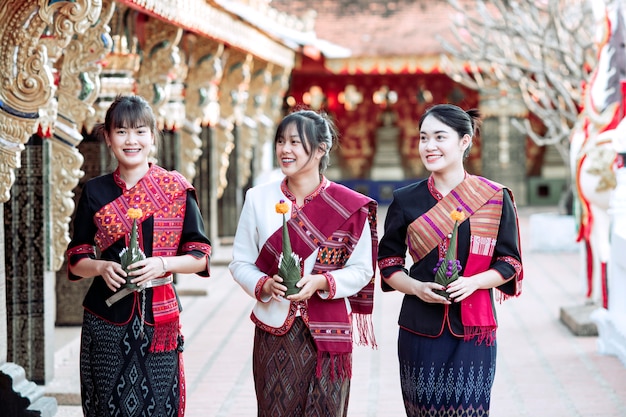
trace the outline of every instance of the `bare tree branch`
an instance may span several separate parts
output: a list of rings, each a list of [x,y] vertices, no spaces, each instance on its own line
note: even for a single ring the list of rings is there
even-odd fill
[[[554,145],[562,156],[565,164],[569,166],[569,137],[582,104],[581,86],[595,62],[593,35],[594,25],[589,23],[592,12],[590,3],[586,0],[495,0],[489,1],[477,0],[473,2],[454,0],[447,0],[457,13],[452,30],[455,42],[439,39],[447,55],[441,58],[444,69],[452,79],[474,89],[502,87],[521,90],[523,99],[529,111],[543,121],[545,132],[535,132],[528,121],[515,125],[540,146]]]

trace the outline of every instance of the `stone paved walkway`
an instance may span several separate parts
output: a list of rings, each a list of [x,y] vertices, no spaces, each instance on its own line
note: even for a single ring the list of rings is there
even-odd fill
[[[524,251],[525,278],[522,297],[497,306],[500,327],[498,331],[498,361],[490,416],[498,417],[626,417],[626,366],[615,357],[599,355],[596,344],[597,337],[575,337],[559,320],[560,308],[584,304],[581,287],[580,256],[577,252],[547,253]],[[178,287],[181,292],[184,311],[182,315],[183,329],[186,339],[185,362],[188,396],[186,417],[255,417],[256,407],[252,377],[252,349],[253,327],[249,315],[253,302],[232,280],[226,267],[230,254],[228,246],[217,249],[213,262],[211,279],[203,279],[193,276],[180,277]],[[402,417],[404,413],[400,395],[396,354],[397,318],[402,295],[395,293],[383,293],[378,290],[375,302],[375,327],[379,350],[356,346],[353,360],[354,366],[349,413],[350,417]],[[80,416],[78,385],[78,328],[57,328],[58,348],[55,361],[56,377],[46,388],[48,393],[57,395],[61,404],[57,416],[64,417]],[[528,247],[529,231],[528,218],[534,211],[521,209],[522,247]],[[382,227],[384,214],[381,210],[380,222]]]

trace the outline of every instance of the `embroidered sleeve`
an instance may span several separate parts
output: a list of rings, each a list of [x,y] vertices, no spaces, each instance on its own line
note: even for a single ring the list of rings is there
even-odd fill
[[[401,257],[389,257],[387,258],[383,258],[378,260],[378,265],[381,272],[381,276],[383,276],[383,278],[387,278],[399,270],[404,268],[405,259]]]
[[[507,191],[503,195],[503,204],[502,213],[496,246],[494,256],[495,260],[491,268],[499,272],[505,282],[496,288],[504,295],[505,299],[512,296],[519,296],[521,293],[521,282],[523,278],[523,266],[519,241],[519,233],[517,215],[512,199]]]
[[[93,245],[82,244],[68,249],[66,253],[68,260],[72,265],[76,262],[71,262],[71,258],[76,255],[81,257],[74,259],[81,259],[90,255],[95,255],[95,250]]]
[[[210,257],[212,250],[210,242],[204,231],[204,223],[193,193],[187,193],[186,200],[186,209],[180,246],[178,250],[178,254],[189,254],[198,259],[204,257],[206,258],[206,267],[204,270],[197,272],[197,275],[204,277],[210,277]]]
[[[66,256],[68,261],[69,266],[73,266],[77,264],[80,260],[87,258],[96,259],[95,250],[94,245],[82,244],[68,249],[66,252]],[[83,278],[72,273],[68,267],[68,278],[73,281],[81,280],[79,279]]]
[[[266,297],[264,298],[262,295],[262,288],[266,281],[270,279],[270,277],[266,275],[261,278],[257,283],[255,289],[255,296],[257,300],[263,302],[267,302],[269,301],[271,297],[270,298]]]
[[[404,205],[397,199],[401,198],[395,190],[394,197],[387,211],[385,222],[385,231],[379,243],[378,262],[381,278],[381,289],[386,292],[395,290],[385,280],[398,271],[406,271],[405,266],[405,260],[407,249],[407,215],[404,211]]]
[[[318,291],[318,295],[323,299],[334,299],[335,297],[337,288],[335,279],[334,278],[329,272],[324,272],[323,275],[326,279],[328,283],[329,287],[329,291]]]
[[[209,256],[211,255],[212,249],[211,245],[205,243],[197,242],[188,242],[183,244],[181,248],[181,252],[200,252],[204,255]],[[195,257],[200,257],[199,255]]]
[[[67,274],[69,280],[77,281],[83,278],[72,273],[71,268],[80,261],[87,258],[96,259],[95,242],[94,238],[97,230],[93,218],[95,212],[94,205],[95,207],[94,199],[91,197],[94,184],[91,180],[85,184],[78,203],[74,217],[73,224],[73,232],[72,239],[68,246],[66,253],[68,263]]]
[[[498,257],[497,260],[505,262],[510,265],[515,269],[515,275],[519,276],[522,270],[522,266],[521,262],[513,257],[509,256],[504,256],[502,257]]]

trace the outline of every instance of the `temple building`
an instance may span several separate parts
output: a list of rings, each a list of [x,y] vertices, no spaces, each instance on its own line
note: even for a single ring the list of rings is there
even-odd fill
[[[58,401],[45,395],[42,386],[54,377],[54,326],[81,324],[81,302],[89,282],[68,283],[65,253],[71,231],[71,220],[84,182],[114,168],[108,148],[91,134],[117,94],[140,94],[150,102],[164,135],[154,159],[161,167],[179,170],[196,188],[207,231],[216,252],[234,235],[245,190],[274,167],[272,148],[276,123],[291,109],[304,106],[327,111],[335,117],[342,136],[328,176],[386,203],[393,188],[426,175],[417,155],[419,115],[430,105],[442,102],[481,108],[485,121],[468,163],[470,170],[511,186],[521,205],[529,202],[528,177],[540,175],[543,153],[511,126],[512,120],[529,117],[520,96],[505,90],[473,91],[453,81],[441,67],[441,49],[435,35],[445,36],[451,21],[447,1],[283,0],[26,0],[4,2],[0,9],[0,211],[4,226],[0,231],[0,398],[3,416],[55,415]]]

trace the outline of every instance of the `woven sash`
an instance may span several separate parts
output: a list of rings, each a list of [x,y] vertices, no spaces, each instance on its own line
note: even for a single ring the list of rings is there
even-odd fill
[[[370,225],[372,244],[372,264],[375,272],[378,244],[376,222],[376,202],[365,196],[357,194],[341,185],[333,183],[308,203],[287,222],[293,252],[305,259],[319,247],[317,259],[312,274],[319,274],[343,268],[349,258],[362,232],[363,225],[367,219]],[[315,295],[308,300],[309,326],[317,347],[319,356],[328,355],[331,359],[331,372],[337,366],[337,374],[330,377],[347,378],[351,377],[351,364],[349,357],[352,351],[352,325],[343,299],[322,299]],[[349,298],[360,337],[359,342],[375,346],[375,340],[371,323],[371,314],[373,309],[374,275],[370,281],[358,294]],[[261,250],[256,262],[261,271],[271,276],[277,273],[279,256],[282,250],[282,232],[280,228],[267,241]],[[317,368],[317,375],[321,376],[321,369]],[[323,361],[318,358],[318,366]]]
[[[186,191],[193,188],[182,175],[174,171],[170,172],[155,165],[151,165],[150,170],[131,190],[124,190],[121,196],[101,208],[94,217],[98,230],[94,241],[102,251],[121,238],[126,239],[127,244],[132,225],[131,221],[126,214],[129,208],[138,208],[142,210],[142,217],[136,221],[140,224],[147,218],[154,217],[152,256],[173,256],[177,254],[183,227],[186,205]],[[152,307],[155,323],[155,330],[150,351],[168,351],[177,348],[179,327],[179,309],[173,286],[169,284],[153,288],[153,300]],[[143,246],[143,239],[139,238],[139,243]]]
[[[454,225],[454,221],[450,216],[450,212],[461,206],[466,215],[466,220],[470,220],[470,249],[467,262],[463,270],[463,279],[488,270],[492,263],[502,213],[503,195],[503,187],[479,176],[469,176],[431,209],[409,225],[407,233],[407,242],[412,259],[416,262],[422,259],[447,238]],[[477,337],[477,342],[487,341],[491,345],[495,340],[495,331],[497,327],[490,290],[478,290],[461,302],[461,316],[464,327],[464,338],[468,340]]]

